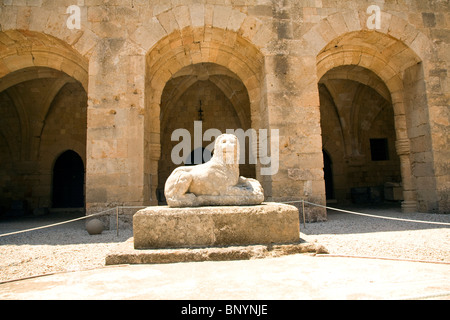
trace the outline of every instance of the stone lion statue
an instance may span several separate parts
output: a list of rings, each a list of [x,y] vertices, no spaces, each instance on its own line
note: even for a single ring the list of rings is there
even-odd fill
[[[213,156],[209,162],[193,166],[184,166],[176,168],[167,179],[164,190],[167,203],[169,207],[192,207],[212,205],[256,205],[264,202],[264,195],[263,188],[257,180],[239,176],[239,142],[236,136],[231,134],[223,134],[216,138]]]

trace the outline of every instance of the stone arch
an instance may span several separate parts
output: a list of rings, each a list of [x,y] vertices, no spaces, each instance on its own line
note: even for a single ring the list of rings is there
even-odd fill
[[[363,45],[359,46],[353,45],[346,45],[347,41],[351,42],[352,35],[358,34],[358,31],[342,36],[343,43],[335,42],[328,45],[320,52],[317,58],[318,77],[319,79],[328,71],[341,66],[358,66],[373,72],[380,78],[388,89],[391,97],[389,99],[393,101],[396,114],[405,114],[402,94],[404,89],[402,75],[405,70],[421,62],[417,57],[412,50],[404,48],[402,52],[407,51],[403,58],[409,63],[398,65],[393,64],[394,59],[390,55],[385,56],[377,50],[372,48],[368,48]],[[368,32],[375,34],[380,38],[386,37],[377,32]],[[392,39],[393,45],[398,46],[398,40]],[[368,33],[365,30],[361,33]]]
[[[42,162],[41,168],[43,171],[50,172],[54,166],[55,162],[64,152],[68,151],[67,147],[59,146],[57,149],[51,150],[46,155],[42,157],[41,164]],[[70,150],[78,154],[81,158],[86,168],[86,158],[85,154],[86,152],[86,148],[85,144],[79,142],[78,140],[71,139],[66,140],[66,145],[70,146]]]
[[[414,152],[411,147],[416,137],[415,129],[411,124],[415,114],[420,113],[427,117],[428,104],[423,76],[424,64],[429,57],[432,45],[427,37],[399,17],[386,13],[382,13],[382,28],[376,31],[365,29],[365,15],[353,12],[335,14],[324,19],[304,36],[305,40],[309,40],[316,54],[318,80],[329,76],[328,72],[337,74],[336,70],[344,66],[362,68],[371,71],[381,79],[374,89],[384,96],[389,96],[393,106],[396,136],[396,147],[397,153],[400,157],[404,200],[402,206],[405,211],[415,211],[418,207],[418,192],[413,170]],[[410,92],[414,87],[421,87],[414,94],[421,96],[423,105],[419,108],[413,106],[404,94]],[[429,126],[426,120],[425,124]]]
[[[167,105],[172,106],[171,102],[179,99],[181,95],[185,93],[193,84],[200,80],[210,80],[216,87],[220,89],[231,102],[243,128],[251,128],[250,114],[250,110],[239,107],[243,104],[249,104],[249,99],[245,87],[236,85],[237,82],[241,83],[239,78],[233,73],[224,67],[210,63],[201,63],[196,65],[192,65],[185,67],[171,77],[174,79],[182,76],[184,80],[180,81],[171,93],[170,91],[170,101],[167,101]],[[170,107],[160,114],[161,123],[165,123],[169,114],[173,111]],[[222,79],[223,76],[238,81],[235,83],[231,84]]]
[[[72,147],[85,159],[86,147],[86,127],[88,76],[88,60],[67,43],[53,36],[40,32],[24,30],[6,30],[0,32],[0,100],[3,104],[10,100],[9,106],[16,113],[17,137],[18,142],[13,153],[13,171],[1,170],[0,175],[8,179],[8,188],[15,191],[1,195],[8,199],[18,198],[26,200],[32,208],[49,206],[51,201],[52,156],[62,148]],[[71,130],[76,126],[77,130]]]
[[[1,32],[0,45],[0,79],[13,72],[25,69],[31,67],[44,67],[64,72],[64,73],[80,82],[87,92],[88,86],[88,60],[65,42],[52,36],[39,32],[24,30],[7,30]],[[37,76],[44,77],[44,73]]]
[[[160,122],[161,156],[158,166],[158,189],[157,193],[161,204],[165,181],[168,176],[179,164],[174,163],[170,153],[181,141],[172,141],[171,134],[178,129],[188,130],[191,134],[190,151],[199,150],[212,147],[210,140],[200,141],[194,139],[194,132],[199,133],[200,127],[203,134],[210,129],[216,129],[224,133],[228,129],[241,129],[245,132],[251,128],[250,113],[250,104],[246,88],[237,76],[227,69],[216,64],[208,63],[202,63],[183,68],[178,72],[167,82],[161,98],[161,107]],[[247,138],[240,154],[245,155],[246,162],[240,166],[240,174],[246,177],[255,178],[255,165],[250,164],[250,144]],[[189,159],[184,148],[184,160]],[[202,121],[195,125],[193,121]]]
[[[151,50],[147,56],[147,85],[152,91],[152,96],[147,101],[147,109],[152,100],[157,101],[163,90],[165,85],[172,75],[184,67],[199,63],[215,63],[227,68],[238,76],[245,85],[252,101],[256,101],[260,99],[258,95],[260,89],[259,84],[262,76],[263,56],[257,48],[249,42],[232,31],[206,27],[199,29],[186,28],[179,32],[175,32],[164,38],[154,47]]]
[[[162,94],[167,82],[181,70],[185,71],[194,66],[204,64],[214,64],[225,70],[243,83],[248,94],[250,105],[250,116],[252,128],[257,129],[264,126],[264,117],[259,116],[260,110],[264,110],[264,101],[261,94],[264,58],[259,49],[253,44],[234,31],[207,26],[193,28],[189,26],[181,30],[176,30],[159,41],[148,53],[146,59],[146,73],[145,148],[145,173],[150,176],[146,181],[152,181],[151,191],[147,188],[145,199],[150,199],[149,191],[154,196],[157,184],[158,164],[161,152],[160,137],[160,122],[161,112],[160,107]]]
[[[399,41],[406,47],[409,48],[420,61],[424,61],[430,57],[432,45],[431,40],[419,30],[405,20],[395,15],[382,11],[381,14],[381,28],[375,31],[367,29],[366,23],[368,16],[365,12],[351,11],[334,13],[323,19],[302,36],[302,39],[305,43],[316,56],[328,45],[334,41],[338,41],[341,36],[349,33],[362,31],[374,34],[379,33],[383,34]],[[368,44],[383,46],[384,42],[378,43],[376,38],[367,37],[368,34],[362,34],[361,40],[365,39]],[[398,54],[402,54],[402,51],[391,51],[391,54],[400,57]]]
[[[181,30],[188,28],[197,29],[196,39],[204,35],[200,32],[204,28],[211,28],[224,30],[236,33],[244,39],[250,42],[257,48],[264,48],[273,37],[274,33],[272,29],[272,25],[263,21],[255,16],[247,14],[238,8],[233,8],[229,6],[210,4],[194,3],[189,5],[179,4],[173,7],[169,5],[163,5],[154,10],[152,18],[143,25],[139,26],[131,36],[131,40],[137,44],[141,49],[148,53],[154,47],[164,38],[175,32],[181,32]]]

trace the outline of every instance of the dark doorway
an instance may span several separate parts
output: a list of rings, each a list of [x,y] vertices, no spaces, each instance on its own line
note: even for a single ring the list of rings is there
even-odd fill
[[[382,139],[370,139],[371,160],[374,161],[385,161],[389,160],[388,138],[384,138]]]
[[[323,150],[324,171],[324,175],[326,194],[326,199],[329,200],[334,199],[333,175],[332,172],[332,164],[331,159],[325,150]]]
[[[84,207],[84,166],[81,158],[75,151],[68,150],[58,157],[55,163],[53,171],[53,208],[79,208]]]

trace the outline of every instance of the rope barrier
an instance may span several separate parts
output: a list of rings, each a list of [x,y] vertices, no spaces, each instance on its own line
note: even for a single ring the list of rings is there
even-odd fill
[[[61,222],[43,226],[13,232],[2,234],[0,234],[0,238],[2,237],[23,233],[38,230],[52,227],[77,221],[94,217],[102,215],[104,215],[108,212],[114,210],[116,210],[116,214],[118,219],[118,209],[120,208],[125,209],[146,208],[143,206],[134,207],[130,206],[118,206],[113,208],[112,208],[93,214]],[[118,220],[117,222],[117,236],[118,234]]]
[[[400,218],[381,216],[363,213],[347,210],[330,207],[306,201],[307,200],[298,200],[294,201],[279,202],[285,204],[298,203],[302,203],[303,222],[305,227],[305,213],[304,204],[307,204],[332,210],[357,215],[375,218],[408,222],[427,224],[441,225],[450,226],[450,223],[429,221],[416,220]],[[126,209],[132,209],[145,208],[145,206],[116,206],[116,207],[105,210],[98,213],[77,218],[53,224],[29,229],[7,233],[5,234],[0,234],[0,238],[3,237],[22,233],[56,226],[84,219],[90,218],[101,215],[104,215],[108,212],[114,210],[116,211],[117,235],[119,234],[118,221],[119,212],[119,208]]]
[[[301,202],[315,206],[337,211],[353,214],[363,216],[382,219],[393,220],[407,222],[413,222],[417,223],[428,224],[443,225],[450,226],[450,223],[440,222],[428,221],[416,220],[400,218],[381,216],[363,213],[352,211],[341,209],[335,208],[309,202],[305,200],[298,200],[300,201],[295,201],[281,202],[284,203],[299,203]]]

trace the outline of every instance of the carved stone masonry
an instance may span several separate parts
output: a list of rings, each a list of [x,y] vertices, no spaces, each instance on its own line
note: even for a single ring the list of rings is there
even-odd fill
[[[258,181],[254,179],[239,176],[239,142],[236,136],[231,134],[222,134],[215,140],[214,155],[210,161],[201,165],[179,167],[173,171],[167,180],[165,186],[165,196],[169,207],[194,207],[212,205],[254,205],[261,204],[264,200],[264,192],[262,187]]]

